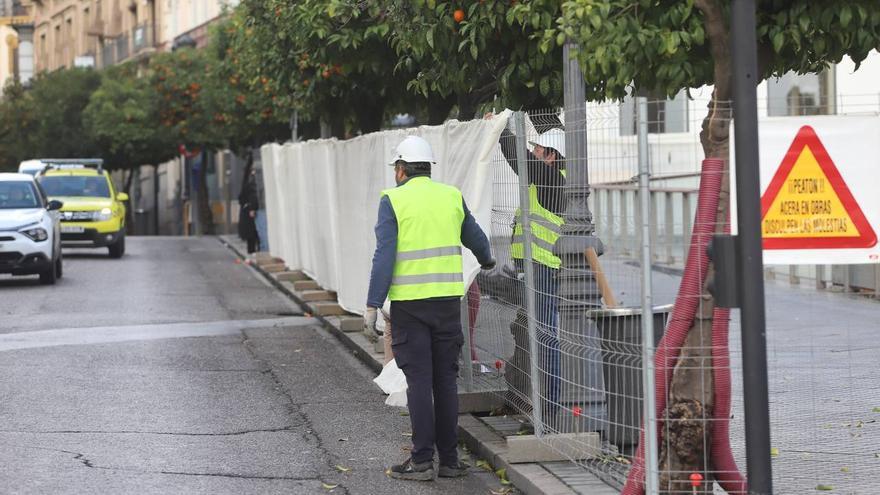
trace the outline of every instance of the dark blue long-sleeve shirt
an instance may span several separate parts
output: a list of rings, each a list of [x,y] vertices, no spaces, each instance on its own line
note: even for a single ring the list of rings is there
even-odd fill
[[[398,229],[396,217],[389,198],[385,196],[380,199],[378,219],[375,229],[376,239],[376,250],[374,254],[367,301],[367,307],[381,308],[390,289],[396,257]],[[492,258],[490,244],[486,236],[479,226],[463,200],[463,207],[465,216],[461,231],[461,241],[463,245],[472,251],[481,265],[487,264]]]

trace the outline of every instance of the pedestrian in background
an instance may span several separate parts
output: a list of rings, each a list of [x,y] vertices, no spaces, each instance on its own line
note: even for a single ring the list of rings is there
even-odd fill
[[[429,481],[434,479],[434,449],[439,454],[439,477],[458,477],[466,475],[468,466],[459,461],[457,428],[458,410],[457,381],[458,361],[463,341],[461,322],[461,299],[465,294],[462,260],[462,244],[472,251],[483,268],[490,269],[495,265],[488,240],[468,209],[458,188],[431,181],[431,166],[436,163],[429,143],[418,136],[409,136],[396,147],[390,165],[394,166],[397,187],[382,192],[376,231],[377,245],[373,260],[365,322],[368,331],[375,331],[378,311],[387,297],[391,302],[392,348],[398,366],[406,376],[413,445],[410,458],[389,470],[390,477],[400,479]]]
[[[256,170],[252,168],[247,177],[247,180],[238,198],[240,207],[239,224],[239,234],[241,238],[247,242],[247,249],[248,255],[256,252],[259,245],[259,237],[256,226],[256,214],[259,207],[259,200],[256,181]]]

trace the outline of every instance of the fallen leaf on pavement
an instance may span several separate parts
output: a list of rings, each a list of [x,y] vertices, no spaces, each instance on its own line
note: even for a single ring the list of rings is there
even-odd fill
[[[847,473],[851,470],[847,467],[842,467],[840,471],[844,473]]]
[[[492,471],[491,467],[487,461],[481,459],[476,462],[476,467],[481,468],[487,471]]]
[[[340,472],[347,472],[351,471],[351,468],[345,467],[341,465],[335,465],[336,469]]]
[[[490,489],[490,493],[493,495],[507,495],[511,493],[512,492],[512,488],[508,487],[503,487],[499,489],[498,490]]]
[[[872,412],[876,413],[880,413],[880,406],[876,407],[875,406],[872,410]]]
[[[336,484],[332,484],[324,483],[322,481],[322,487],[326,490],[332,490],[338,487],[340,485]]]
[[[405,432],[401,434],[403,435],[401,436],[408,437],[412,437],[412,433],[410,432]]]
[[[770,455],[774,458],[779,456],[779,449],[777,448],[771,448]]]
[[[816,486],[816,490],[819,491],[833,491],[834,487],[830,485],[820,484]]]

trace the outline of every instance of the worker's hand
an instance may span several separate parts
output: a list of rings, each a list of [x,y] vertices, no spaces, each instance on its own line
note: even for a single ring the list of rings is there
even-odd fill
[[[364,317],[364,326],[365,332],[375,335],[381,335],[377,327],[377,308],[368,307],[365,312]]]
[[[256,214],[256,212],[252,210],[249,213],[250,218],[255,218]]]
[[[494,258],[490,258],[490,260],[483,264],[481,264],[481,268],[484,270],[490,270],[494,269],[496,265],[496,261]]]
[[[485,113],[483,118],[486,120],[490,120],[494,117],[494,113],[490,111],[490,112]]]

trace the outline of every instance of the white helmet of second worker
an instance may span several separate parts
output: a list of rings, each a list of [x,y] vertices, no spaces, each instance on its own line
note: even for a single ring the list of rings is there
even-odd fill
[[[436,163],[431,146],[425,139],[414,135],[409,135],[393,150],[389,165],[393,166],[396,162],[401,161],[411,163],[427,162],[432,164]]]
[[[558,128],[553,128],[539,135],[537,139],[533,141],[529,141],[529,144],[540,146],[546,148],[551,148],[557,151],[562,157],[566,157],[565,142],[565,134],[563,130]]]

